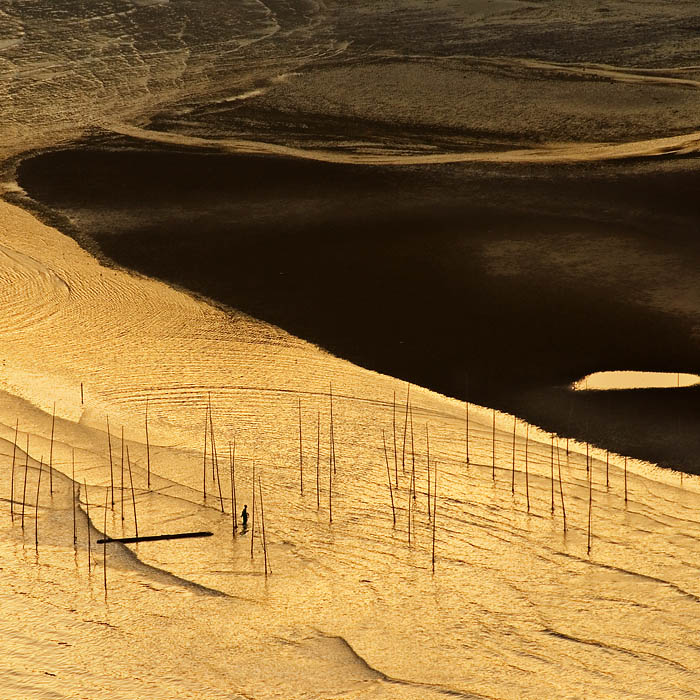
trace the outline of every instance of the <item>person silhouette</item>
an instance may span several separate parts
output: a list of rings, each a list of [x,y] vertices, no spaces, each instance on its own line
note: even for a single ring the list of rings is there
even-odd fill
[[[245,504],[243,510],[241,514],[242,525],[242,529],[245,530],[247,529],[248,519],[247,504]]]

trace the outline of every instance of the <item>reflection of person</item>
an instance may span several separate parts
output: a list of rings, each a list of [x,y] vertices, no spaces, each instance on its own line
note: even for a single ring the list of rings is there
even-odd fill
[[[242,526],[243,530],[247,529],[248,518],[247,505],[248,504],[245,504],[243,510],[241,514]]]

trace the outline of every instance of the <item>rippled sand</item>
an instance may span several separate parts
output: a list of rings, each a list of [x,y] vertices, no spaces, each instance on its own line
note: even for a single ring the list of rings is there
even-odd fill
[[[275,327],[124,270],[103,267],[75,242],[5,201],[0,204],[0,574],[0,698],[417,698],[692,698],[698,696],[698,480],[559,439],[484,407],[469,406],[469,465],[466,460],[464,403],[411,386],[411,413],[406,412],[407,387],[393,378],[361,369]],[[98,146],[119,134],[180,149],[197,148],[406,169],[486,162],[492,168],[621,161],[669,162],[692,170],[698,143],[697,2],[594,3],[497,1],[356,3],[272,0],[230,3],[163,0],[25,3],[0,0],[0,186],[7,198],[22,196],[14,177],[16,157],[84,139]],[[695,326],[695,268],[684,256],[639,256],[637,244],[619,247],[605,238],[597,244],[603,259],[617,263],[640,260],[629,285],[691,334]],[[590,279],[587,247],[571,234],[541,257],[529,257],[512,241],[487,248],[486,259],[498,273],[520,271],[526,278],[544,262],[571,261],[571,275]],[[264,499],[268,574],[258,530],[233,534],[229,447],[235,440],[237,508],[253,506],[253,467]],[[667,236],[667,220],[692,238],[697,212],[692,200],[666,192],[670,210],[651,218]],[[208,530],[213,536],[194,540],[98,545],[99,537],[135,534],[134,501],[140,534]],[[219,471],[202,455],[208,405],[216,437]],[[631,208],[624,197],[609,206],[614,220]],[[665,188],[693,191],[683,172]],[[330,438],[331,383],[336,469]],[[665,429],[656,441],[676,442],[676,433]],[[674,357],[694,356],[689,343]]]
[[[4,697],[279,697],[560,697],[692,697],[698,658],[694,612],[700,593],[696,483],[630,461],[626,507],[622,458],[610,456],[609,489],[605,484],[605,453],[593,453],[592,552],[587,556],[588,496],[585,447],[558,441],[568,528],[564,534],[558,482],[551,514],[551,441],[543,432],[517,424],[515,494],[511,495],[513,418],[496,415],[494,482],[492,413],[470,406],[470,467],[465,466],[465,405],[412,386],[406,449],[404,443],[406,387],[386,377],[358,369],[280,331],[239,315],[224,313],[161,284],[102,267],[74,243],[16,208],[2,205],[2,295],[15,304],[14,314],[4,316],[1,413],[2,568]],[[271,575],[265,579],[260,539],[250,559],[250,533],[232,538],[228,442],[236,439],[237,505],[249,504],[253,462],[262,483]],[[107,595],[105,600],[101,535],[106,498],[108,534],[134,534],[129,486],[121,491],[121,425],[132,462],[140,534],[212,530],[213,538],[107,547]],[[435,574],[431,570],[431,526],[427,511],[426,425],[438,481]],[[203,500],[203,431],[210,391],[219,459],[219,481],[207,461],[207,500]],[[36,548],[34,522],[39,459],[49,461],[53,401],[56,405],[53,495],[43,466]],[[333,523],[329,523],[329,382],[332,377],[337,470],[332,482]],[[73,546],[71,479],[73,449],[78,483],[77,546]],[[393,525],[381,431],[386,434],[398,521]],[[24,533],[20,525],[26,433],[30,436]],[[300,493],[297,399],[302,403],[304,494]],[[146,487],[145,414],[148,397],[152,489]],[[116,505],[112,509],[106,419],[110,417]],[[410,475],[417,483],[410,545],[407,530]],[[319,508],[316,495],[317,419],[321,415]],[[87,567],[87,497],[91,515],[92,572]],[[9,504],[13,454],[15,462],[15,522]],[[397,391],[397,452],[393,448],[393,391]],[[15,420],[19,420],[18,450],[13,449]]]

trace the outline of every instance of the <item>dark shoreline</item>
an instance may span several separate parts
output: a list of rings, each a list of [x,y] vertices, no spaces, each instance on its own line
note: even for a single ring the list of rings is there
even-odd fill
[[[700,204],[696,203],[700,172],[692,160],[677,165],[663,160],[605,165],[524,167],[455,165],[401,168],[339,165],[266,156],[248,156],[151,145],[129,139],[114,139],[30,156],[17,164],[17,180],[33,201],[18,202],[38,211],[83,245],[118,264],[183,287],[277,325],[358,364],[463,399],[469,376],[469,400],[512,412],[547,429],[654,462],[700,474],[700,391],[696,389],[571,393],[565,386],[592,371],[615,369],[700,372],[700,354],[692,317],[648,301],[638,279],[653,279],[659,258],[680,251],[689,262],[700,261]],[[610,251],[630,249],[636,257],[630,262]]]

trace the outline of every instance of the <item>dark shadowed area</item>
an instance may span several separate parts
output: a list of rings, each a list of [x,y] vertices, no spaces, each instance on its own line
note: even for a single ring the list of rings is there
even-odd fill
[[[286,329],[360,365],[464,399],[467,385],[470,400],[514,412],[549,429],[663,464],[700,472],[700,433],[697,389],[576,393],[564,389],[568,383],[596,370],[623,369],[693,372],[700,370],[694,299],[700,299],[697,176],[694,161],[563,166],[459,165],[396,167],[363,166],[148,146],[123,139],[47,153],[26,159],[18,168],[18,182],[44,213],[79,240],[116,263],[181,286]]]

